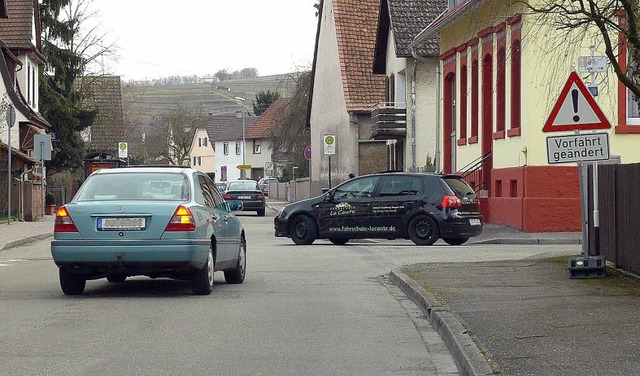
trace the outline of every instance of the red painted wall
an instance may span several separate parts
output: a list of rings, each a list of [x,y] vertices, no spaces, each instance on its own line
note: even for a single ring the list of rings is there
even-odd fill
[[[550,232],[581,231],[581,219],[578,171],[575,166],[524,166],[515,168],[497,169],[492,170],[492,187],[491,196],[488,200],[488,222],[513,227],[528,232]]]

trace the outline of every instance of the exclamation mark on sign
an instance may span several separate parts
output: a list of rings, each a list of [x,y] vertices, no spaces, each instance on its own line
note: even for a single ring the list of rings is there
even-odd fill
[[[576,123],[580,121],[580,117],[581,116],[577,115],[578,111],[578,95],[579,93],[577,89],[573,89],[571,95],[572,93],[572,100],[574,113],[573,120]]]

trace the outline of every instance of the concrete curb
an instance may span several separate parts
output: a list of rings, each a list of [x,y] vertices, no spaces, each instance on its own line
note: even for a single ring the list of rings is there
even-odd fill
[[[484,356],[459,320],[440,302],[431,294],[427,292],[424,288],[397,269],[390,271],[390,281],[404,292],[421,310],[425,315],[427,319],[442,338],[453,357],[461,375],[493,375],[494,373],[487,360]]]
[[[53,236],[53,233],[49,233],[45,234],[40,234],[31,236],[21,239],[9,242],[4,245],[0,250],[1,251],[16,247],[25,245],[31,243],[49,238]]]
[[[559,238],[555,239],[551,238],[493,238],[491,239],[480,240],[476,241],[470,240],[469,244],[519,244],[524,245],[528,244],[543,245],[552,245],[575,244],[581,244],[581,240],[572,238]]]

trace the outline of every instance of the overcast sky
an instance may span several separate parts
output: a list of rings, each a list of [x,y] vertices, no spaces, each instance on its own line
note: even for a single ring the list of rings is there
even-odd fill
[[[107,72],[119,75],[126,79],[158,78],[174,75],[212,75],[223,68],[231,72],[245,68],[256,68],[260,76],[284,73],[310,69],[313,56],[317,23],[314,6],[316,0],[94,0],[91,7],[95,9],[100,26],[107,35],[107,40],[115,41],[118,47],[119,61],[115,64],[104,61]]]

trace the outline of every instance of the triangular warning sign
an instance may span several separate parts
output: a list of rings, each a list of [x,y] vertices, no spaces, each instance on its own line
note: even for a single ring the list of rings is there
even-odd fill
[[[612,127],[606,117],[576,72],[571,73],[560,94],[543,128],[543,132],[548,132],[580,130],[608,129]]]

